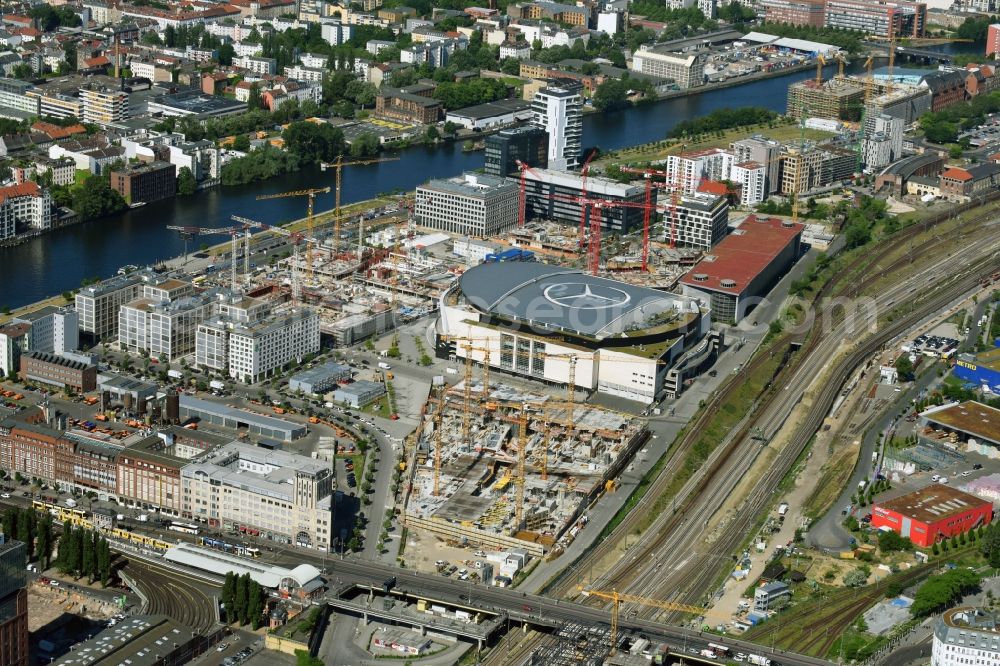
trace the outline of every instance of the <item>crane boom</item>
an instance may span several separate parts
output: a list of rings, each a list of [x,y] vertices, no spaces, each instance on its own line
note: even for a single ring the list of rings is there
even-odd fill
[[[399,157],[372,158],[348,161],[343,161],[343,155],[339,155],[334,162],[321,162],[320,167],[322,171],[332,167],[335,171],[335,187],[334,191],[335,199],[334,216],[335,220],[334,239],[334,252],[339,251],[341,227],[341,209],[342,175],[343,167],[348,166],[362,166],[385,162],[398,161]]]

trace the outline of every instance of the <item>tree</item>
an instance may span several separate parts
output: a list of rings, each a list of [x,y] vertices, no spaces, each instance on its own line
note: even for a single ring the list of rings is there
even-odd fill
[[[83,186],[77,189],[72,196],[72,208],[82,220],[90,220],[115,214],[127,208],[126,202],[118,192],[112,189],[109,184],[102,176],[90,175],[84,181]]]
[[[913,543],[909,538],[900,536],[898,533],[891,531],[881,531],[878,536],[878,541],[879,549],[884,553],[899,551],[908,551],[913,549]]]
[[[187,166],[179,168],[177,176],[177,194],[181,196],[187,196],[193,194],[197,189],[197,182],[193,174]]]
[[[221,600],[226,610],[228,623],[234,622],[236,618],[235,605],[237,576],[232,570],[226,573],[222,591]]]
[[[908,354],[901,354],[896,361],[895,366],[900,379],[904,381],[911,381],[914,376],[914,367],[913,363],[910,359]]]
[[[226,66],[230,66],[235,55],[235,50],[232,44],[227,42],[218,47],[218,60],[220,65]]]
[[[933,576],[923,583],[914,596],[914,600],[910,610],[913,618],[920,618],[940,611],[952,605],[959,600],[966,594],[975,590],[979,587],[979,577],[975,572],[965,568],[956,568],[939,575]]]
[[[96,553],[94,547],[94,543],[91,532],[83,535],[82,542],[81,575],[87,576],[88,578],[92,578],[91,574],[96,569]]]
[[[97,565],[100,580],[105,587],[111,583],[111,563],[112,559],[111,555],[110,546],[106,538],[100,537],[97,553]]]
[[[250,138],[245,134],[240,134],[235,136],[231,145],[232,149],[241,152],[248,152],[251,148]]]
[[[614,79],[610,78],[596,88],[593,99],[594,108],[601,112],[608,112],[622,109],[630,106],[627,97],[629,86],[627,79]]]
[[[426,141],[433,142],[440,138],[440,133],[436,126],[432,125],[427,127],[425,134]]]
[[[247,624],[248,620],[249,603],[250,603],[249,595],[250,577],[248,572],[239,577],[236,587],[236,598],[235,602],[239,623],[242,627]]]
[[[263,589],[257,581],[250,580],[248,586],[248,614],[253,630],[257,630],[262,623],[264,610],[264,596]]]
[[[986,530],[984,535],[980,539],[980,549],[986,558],[990,566],[994,568],[1000,567],[1000,530],[991,527]]]
[[[34,511],[30,509],[23,509],[17,519],[16,539],[26,544],[27,558],[31,559],[33,555],[33,545],[34,541],[33,534]]]
[[[344,152],[344,137],[342,131],[327,124],[319,124],[307,122],[292,122],[282,134],[287,150],[298,157],[301,163],[307,164],[331,160]]]
[[[381,145],[378,136],[370,132],[364,132],[354,139],[351,144],[350,151],[351,156],[355,158],[361,158],[374,156],[378,153]]]

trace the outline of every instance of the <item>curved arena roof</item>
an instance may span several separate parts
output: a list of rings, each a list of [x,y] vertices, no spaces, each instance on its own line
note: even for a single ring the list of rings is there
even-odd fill
[[[531,262],[503,262],[482,264],[464,272],[458,284],[468,304],[492,315],[550,329],[602,339],[617,336],[625,337],[663,323],[662,314],[681,308],[696,311],[697,306],[676,295],[605,278],[592,276],[577,270]]]

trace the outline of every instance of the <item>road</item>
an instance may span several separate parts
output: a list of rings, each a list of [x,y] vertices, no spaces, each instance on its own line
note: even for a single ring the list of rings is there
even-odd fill
[[[389,576],[396,576],[398,589],[454,603],[496,612],[505,612],[511,620],[543,627],[578,623],[594,625],[607,625],[611,619],[607,611],[580,604],[524,593],[508,588],[474,585],[463,582],[444,577],[413,572],[375,563],[347,560],[333,562],[332,573],[339,582],[378,586]],[[774,666],[827,666],[830,661],[778,651],[773,653],[756,645],[686,629],[623,614],[619,620],[619,632],[641,633],[651,639],[669,643],[681,649],[685,646],[699,648],[707,646],[709,642],[724,643],[735,651],[769,655]]]

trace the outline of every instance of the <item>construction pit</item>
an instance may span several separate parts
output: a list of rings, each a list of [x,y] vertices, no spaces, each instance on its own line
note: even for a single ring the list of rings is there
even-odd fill
[[[415,461],[404,515],[408,528],[426,530],[450,542],[503,550],[522,548],[534,557],[555,557],[561,554],[586,522],[585,509],[601,492],[613,489],[617,477],[650,435],[645,422],[635,416],[581,403],[570,403],[492,383],[486,393],[481,382],[472,382],[467,394],[464,382],[430,399],[418,434]]]

